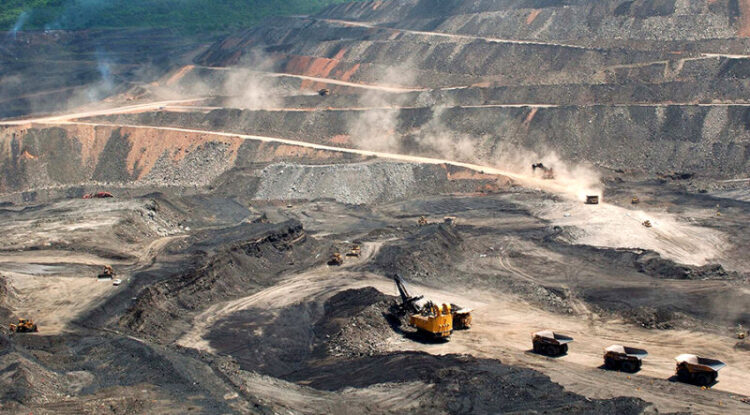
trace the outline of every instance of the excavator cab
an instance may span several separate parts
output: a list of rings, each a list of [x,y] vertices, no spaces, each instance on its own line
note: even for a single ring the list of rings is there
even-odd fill
[[[453,329],[453,319],[450,306],[444,303],[442,307],[430,302],[421,313],[410,315],[409,321],[409,325],[417,329],[417,332],[428,338],[436,340],[442,339],[447,341],[452,333]]]
[[[457,306],[445,304],[439,305],[427,300],[424,300],[423,296],[411,296],[408,292],[400,276],[394,274],[393,278],[397,286],[402,301],[399,307],[402,314],[408,314],[409,318],[409,326],[416,328],[418,333],[427,338],[434,340],[448,340],[454,329],[454,319],[457,314],[455,313]],[[467,327],[471,324],[470,310],[461,309],[460,318]]]

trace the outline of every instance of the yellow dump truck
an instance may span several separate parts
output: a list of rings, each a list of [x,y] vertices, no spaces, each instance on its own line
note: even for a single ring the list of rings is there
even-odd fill
[[[551,356],[560,356],[566,354],[568,350],[568,343],[572,342],[574,338],[554,332],[550,330],[544,330],[532,334],[533,351],[536,353]]]
[[[604,350],[604,363],[606,368],[610,370],[620,370],[626,372],[634,372],[639,371],[642,365],[642,361],[648,354],[645,350],[621,345],[611,345]]]
[[[683,382],[695,384],[699,386],[708,386],[715,382],[718,376],[718,371],[727,365],[719,360],[701,357],[693,354],[681,354],[675,358],[676,363],[676,374],[678,379]]]
[[[472,323],[472,317],[471,312],[474,310],[467,308],[463,308],[455,304],[451,304],[451,311],[453,319],[453,330],[466,330],[470,328]]]

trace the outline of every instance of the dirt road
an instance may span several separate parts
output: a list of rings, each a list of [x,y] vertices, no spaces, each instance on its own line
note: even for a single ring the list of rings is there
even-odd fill
[[[594,49],[581,46],[559,43],[528,40],[507,39],[469,35],[446,33],[442,32],[422,31],[388,27],[384,27],[371,23],[366,22],[331,19],[316,19],[315,20],[333,24],[337,24],[347,26],[363,27],[426,36],[439,37],[462,40],[480,40],[492,43],[516,44],[527,45],[552,46],[576,49]]]

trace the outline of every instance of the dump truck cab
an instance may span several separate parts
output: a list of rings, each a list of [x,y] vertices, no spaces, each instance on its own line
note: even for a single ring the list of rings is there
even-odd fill
[[[687,383],[691,383],[700,386],[708,386],[715,382],[718,376],[718,371],[727,365],[719,360],[701,357],[693,354],[681,354],[675,358],[676,364],[676,373],[678,380]]]
[[[572,342],[573,338],[562,334],[556,333],[550,330],[544,330],[532,334],[533,351],[536,353],[551,356],[560,356],[566,354],[568,350],[568,343]]]
[[[610,370],[620,370],[626,372],[635,372],[641,369],[642,361],[648,354],[645,350],[621,345],[612,345],[604,349],[604,363],[606,368]]]

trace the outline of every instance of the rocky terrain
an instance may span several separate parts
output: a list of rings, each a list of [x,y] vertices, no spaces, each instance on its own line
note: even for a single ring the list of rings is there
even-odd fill
[[[0,89],[0,199],[0,318],[6,323],[30,317],[39,325],[38,333],[0,332],[0,408],[7,413],[553,413],[622,414],[748,412],[750,345],[736,334],[750,326],[750,204],[750,128],[748,122],[750,6],[740,0],[508,0],[454,1],[392,0],[343,3],[315,15],[267,19],[263,25],[214,39],[197,39],[166,31],[119,30],[23,33],[2,45]],[[427,342],[392,311],[398,295],[392,276],[402,276],[413,294],[473,309],[473,328],[454,332],[449,342]],[[726,362],[716,383],[705,389],[676,381],[674,356],[693,352]],[[635,375],[603,370],[602,351],[613,343],[648,349],[642,369]],[[550,328],[575,338],[567,355],[552,359],[532,352],[530,333]],[[326,265],[332,253],[346,253],[355,243],[362,247],[361,257],[345,256],[342,266]],[[555,170],[551,180],[530,169],[538,161]],[[96,276],[110,264],[121,284]],[[597,206],[582,203],[589,194],[601,197]],[[106,190],[113,198],[83,198]]]

